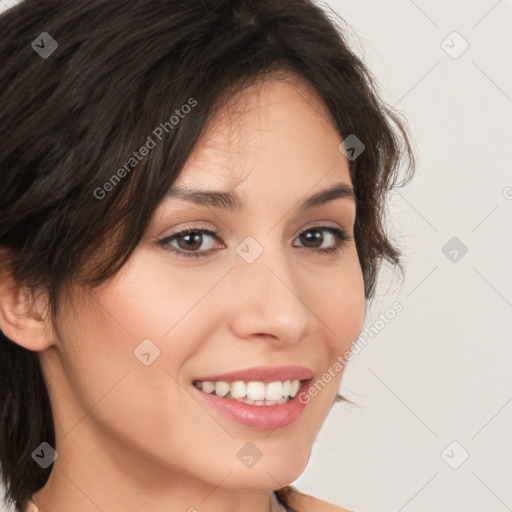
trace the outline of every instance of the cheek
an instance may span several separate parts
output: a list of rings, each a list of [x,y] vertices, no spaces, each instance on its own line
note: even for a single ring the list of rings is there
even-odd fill
[[[172,412],[183,408],[186,395],[174,378],[179,378],[181,365],[190,356],[191,348],[183,339],[175,339],[178,331],[183,335],[183,325],[187,325],[186,318],[179,322],[198,298],[200,290],[193,291],[183,283],[181,290],[190,290],[184,294],[167,289],[168,281],[126,275],[86,295],[76,311],[63,307],[61,319],[63,386],[66,390],[62,406],[57,403],[58,415],[65,418],[63,432],[72,431],[67,443],[77,442],[86,422],[78,422],[85,414],[106,433],[116,432],[117,440],[137,447],[149,435],[155,439],[164,439],[170,428],[184,435],[179,429],[183,419]],[[155,349],[160,352],[157,358],[147,366],[133,353],[142,341],[150,339],[155,344],[146,347],[152,360]],[[175,331],[169,329],[177,323]],[[59,389],[59,397],[64,395]]]
[[[133,263],[104,289],[95,295],[100,306],[101,325],[106,336],[111,335],[114,344],[118,339],[122,345],[128,341],[132,351],[143,339],[150,338],[162,349],[169,345],[176,336],[193,336],[193,332],[187,332],[192,317],[197,321],[202,299],[212,291],[225,273],[226,269],[215,266],[197,270],[177,267],[170,270],[169,265],[164,263],[156,263],[149,258],[137,258],[141,260]],[[195,324],[196,331],[200,326],[200,322]],[[173,346],[173,350],[180,348]]]
[[[312,405],[309,410],[310,418],[310,435],[314,437],[332,406],[340,384],[347,359],[346,355],[359,335],[363,326],[365,310],[365,302],[364,281],[356,249],[352,248],[344,254],[344,258],[339,265],[324,270],[314,281],[309,283],[309,289],[313,291],[311,297],[311,304],[315,304],[315,312],[319,318],[319,328],[321,332],[317,338],[323,340],[323,344],[319,345],[318,350],[322,355],[319,375],[308,392],[301,398]]]
[[[323,330],[328,347],[330,359],[334,359],[348,350],[359,334],[363,326],[365,310],[365,302],[364,281],[356,250],[354,249],[347,253],[345,259],[338,266],[325,269],[321,272],[311,276],[308,285],[311,292],[311,302],[314,306],[314,312],[319,318],[319,324]]]

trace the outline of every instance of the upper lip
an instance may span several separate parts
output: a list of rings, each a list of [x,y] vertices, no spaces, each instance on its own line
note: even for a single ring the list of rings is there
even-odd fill
[[[216,382],[221,381],[230,382],[239,381],[250,382],[248,381],[270,382],[292,380],[307,380],[313,378],[314,372],[307,367],[292,365],[286,366],[259,366],[230,372],[222,374],[210,375],[196,378],[194,381],[212,381]]]

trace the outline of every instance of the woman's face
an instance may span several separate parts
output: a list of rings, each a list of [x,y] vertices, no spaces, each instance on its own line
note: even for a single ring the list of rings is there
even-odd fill
[[[65,469],[85,486],[92,481],[91,468],[101,468],[102,479],[121,473],[148,489],[172,485],[204,485],[204,495],[211,486],[235,489],[275,489],[296,480],[305,467],[314,440],[335,398],[342,374],[336,363],[358,336],[364,317],[364,285],[353,236],[355,201],[345,193],[306,207],[308,198],[337,185],[352,188],[346,157],[338,149],[341,140],[320,100],[301,84],[278,80],[245,90],[241,100],[224,109],[203,135],[173,188],[219,192],[236,195],[241,209],[228,209],[226,200],[202,205],[174,192],[161,203],[148,230],[130,260],[114,278],[93,291],[75,289],[79,302],[61,306],[60,335],[52,349],[40,352],[54,410],[59,457],[53,467]],[[241,405],[232,398],[213,397],[193,384],[197,381],[257,382],[246,387],[251,393],[282,393],[284,387],[269,382],[295,380],[313,379],[301,385],[302,398],[280,405]],[[303,392],[330,369],[330,377],[323,380],[319,392],[308,395]],[[193,228],[195,233],[170,238],[180,231]],[[336,229],[346,232],[350,239],[339,241]],[[248,373],[257,366],[269,371]],[[243,393],[243,383],[231,388]],[[219,383],[219,395],[229,389]],[[240,372],[236,376],[221,377],[229,372]],[[284,383],[285,392],[295,386]],[[338,247],[339,251],[320,252]]]

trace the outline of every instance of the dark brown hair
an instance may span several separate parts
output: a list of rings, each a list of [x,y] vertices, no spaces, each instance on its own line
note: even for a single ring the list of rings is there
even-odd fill
[[[412,174],[413,158],[404,121],[380,99],[371,75],[357,56],[350,50],[339,18],[307,0],[27,0],[0,15],[0,242],[0,270],[31,290],[47,291],[52,319],[57,327],[58,306],[66,285],[72,282],[94,287],[115,274],[126,262],[141,239],[158,204],[177,177],[205,125],[231,95],[279,70],[289,70],[310,86],[324,102],[342,138],[354,134],[366,146],[362,154],[348,163],[356,198],[355,240],[364,277],[366,298],[373,297],[379,265],[384,259],[399,266],[399,252],[385,232],[383,217],[387,191],[407,181]],[[52,469],[43,470],[31,459],[31,453],[43,440],[55,447],[55,435],[50,402],[37,354],[14,343],[0,332],[0,460],[7,501],[22,509],[28,498],[45,484]],[[133,155],[160,126],[167,128],[148,156],[135,161]],[[399,167],[405,170],[400,181]]]

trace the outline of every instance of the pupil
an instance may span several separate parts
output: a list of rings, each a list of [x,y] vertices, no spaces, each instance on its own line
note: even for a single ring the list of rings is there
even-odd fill
[[[184,248],[186,249],[199,249],[201,245],[202,240],[202,236],[200,234],[196,233],[191,233],[193,234],[188,234],[183,236],[182,239],[186,241],[184,242],[188,245]],[[192,247],[191,244],[195,244]]]
[[[321,232],[317,230],[312,230],[314,231],[309,231],[304,234],[305,237],[308,242],[322,241],[323,236]]]

